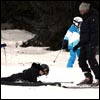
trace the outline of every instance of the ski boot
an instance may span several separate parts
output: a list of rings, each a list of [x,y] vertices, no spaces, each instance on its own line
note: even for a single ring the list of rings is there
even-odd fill
[[[99,86],[99,80],[97,78],[96,82],[92,83],[91,86]]]
[[[81,82],[76,85],[88,85],[92,84],[93,80],[93,75],[92,77],[91,73],[86,73],[84,74],[86,78]]]

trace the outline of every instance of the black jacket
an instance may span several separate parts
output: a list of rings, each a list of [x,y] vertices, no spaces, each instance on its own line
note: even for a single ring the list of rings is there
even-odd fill
[[[83,22],[80,29],[80,40],[79,45],[81,46],[88,45],[97,46],[98,42],[98,34],[99,26],[98,28],[99,20],[99,14],[94,8],[90,8],[89,12],[83,16],[82,15],[83,19]]]
[[[31,67],[31,68],[24,70],[23,73],[19,73],[18,76],[22,79],[26,81],[35,82],[37,82],[37,77],[40,76],[39,73],[40,70],[43,70],[40,64],[33,63]]]

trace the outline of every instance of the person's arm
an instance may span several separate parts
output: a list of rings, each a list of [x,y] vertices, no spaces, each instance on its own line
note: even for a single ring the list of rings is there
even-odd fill
[[[69,29],[68,29],[66,34],[65,35],[63,41],[62,46],[63,50],[64,48],[68,48],[68,41],[73,33],[74,26],[72,25],[74,24],[72,24]]]
[[[37,82],[38,71],[37,73],[38,70],[36,68],[32,67],[30,68],[29,68],[23,71],[22,74],[24,79],[30,82]]]
[[[30,75],[31,73],[31,78],[28,80],[31,82],[37,82],[37,78],[39,73],[38,74],[38,70],[34,68],[34,71],[32,68]]]
[[[90,27],[89,25],[90,29],[90,38],[89,45],[93,46],[97,45],[98,39],[97,41],[98,37],[98,27],[99,29],[98,24],[99,23],[97,18],[95,17],[97,16],[92,16],[90,20]]]
[[[74,27],[72,23],[71,27],[67,30],[67,32],[64,37],[64,40],[68,40],[72,34]]]

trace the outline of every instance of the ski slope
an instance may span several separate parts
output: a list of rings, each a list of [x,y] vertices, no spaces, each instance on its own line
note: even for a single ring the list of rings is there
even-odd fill
[[[32,62],[36,62],[48,64],[50,68],[50,71],[48,76],[44,76],[38,77],[38,80],[40,80],[44,82],[69,82],[73,81],[75,84],[79,82],[84,79],[84,76],[80,69],[78,65],[78,61],[76,60],[73,68],[67,68],[66,65],[67,61],[69,57],[69,52],[64,52],[66,51],[62,50],[55,63],[53,62],[55,58],[59,52],[59,50],[57,51],[48,51],[45,49],[49,47],[33,47],[21,48],[20,46],[16,47],[16,42],[17,42],[19,46],[20,44],[24,39],[24,41],[28,39],[28,37],[30,38],[33,36],[30,34],[26,34],[28,33],[24,30],[10,30],[10,32],[9,34],[9,30],[3,30],[1,31],[2,37],[1,42],[4,43],[4,42],[7,43],[6,52],[6,59],[5,57],[5,53],[3,47],[1,50],[1,77],[5,77],[15,73],[21,72],[25,69],[29,68],[31,66]],[[99,89],[69,89],[63,88],[56,86],[50,86],[30,87],[32,86],[27,87],[15,86],[11,86],[1,85],[1,99],[99,99]],[[99,62],[99,55],[96,56],[98,60]],[[20,33],[20,40],[19,37],[19,31]],[[94,80],[95,82],[95,79]]]

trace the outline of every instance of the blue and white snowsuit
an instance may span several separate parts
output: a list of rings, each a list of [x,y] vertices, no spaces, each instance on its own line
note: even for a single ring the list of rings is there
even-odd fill
[[[64,40],[68,40],[68,48],[70,52],[70,57],[67,64],[67,67],[73,67],[74,61],[75,63],[76,55],[79,57],[80,51],[79,47],[76,51],[73,51],[73,47],[78,44],[78,43],[80,39],[80,34],[78,26],[77,28],[73,23],[70,28],[68,30],[65,36],[64,35]]]

